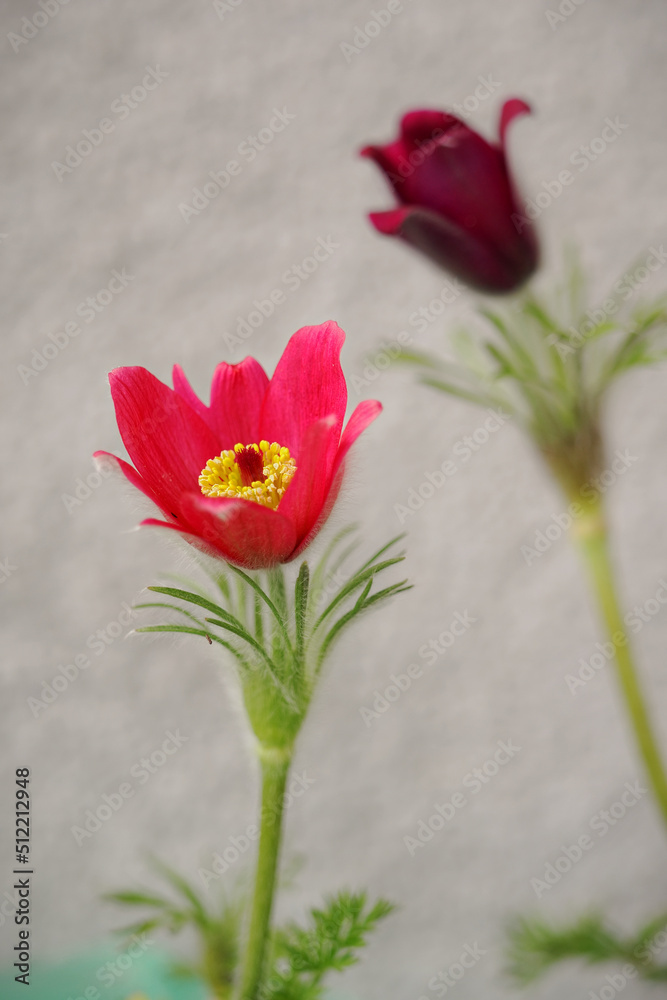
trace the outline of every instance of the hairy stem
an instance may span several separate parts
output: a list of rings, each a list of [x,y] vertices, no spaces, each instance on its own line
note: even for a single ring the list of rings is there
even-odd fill
[[[271,915],[277,875],[281,841],[284,792],[292,756],[284,750],[263,750],[261,757],[262,775],[262,787],[259,847],[251,912],[238,992],[238,1000],[257,1000],[264,970],[269,936]]]
[[[651,719],[636,670],[616,592],[613,570],[610,556],[608,533],[601,499],[574,524],[573,536],[582,554],[598,604],[614,649],[614,660],[617,674],[639,751],[642,757],[651,786],[665,822],[667,822],[667,777]]]

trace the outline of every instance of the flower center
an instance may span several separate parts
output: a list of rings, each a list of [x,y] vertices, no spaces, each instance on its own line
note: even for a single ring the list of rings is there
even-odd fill
[[[276,510],[297,468],[288,448],[262,440],[259,444],[236,444],[232,450],[225,450],[220,455],[208,461],[199,478],[199,483],[204,495],[218,497],[243,498]]]

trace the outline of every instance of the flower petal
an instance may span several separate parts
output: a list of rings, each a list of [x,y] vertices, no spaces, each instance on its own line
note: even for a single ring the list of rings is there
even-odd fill
[[[211,430],[182,397],[141,367],[126,367],[112,371],[109,377],[119,430],[126,448],[139,474],[152,488],[161,509],[179,514],[181,494],[197,488],[199,474],[208,460],[216,454],[217,441]]]
[[[112,466],[116,472],[121,473],[131,485],[138,489],[161,510],[162,506],[160,499],[151,486],[130,464],[112,454],[105,451],[96,451],[93,455],[97,468],[100,469],[106,464]]]
[[[370,220],[377,230],[386,235],[399,235],[431,258],[434,262],[480,290],[493,293],[513,291],[531,275],[538,264],[539,250],[533,226],[520,215],[519,200],[505,157],[506,130],[514,118],[530,111],[529,104],[517,98],[505,102],[499,119],[500,141],[492,144],[461,120],[445,112],[424,109],[408,112],[402,119],[398,139],[383,147],[368,147],[362,152],[373,159],[387,175],[400,205],[391,211],[370,214]]]
[[[321,418],[334,415],[337,434],[341,432],[347,401],[347,389],[339,358],[345,335],[335,322],[330,321],[318,326],[302,328],[291,337],[271,379],[261,410],[259,432],[261,438],[289,447],[298,467],[303,458],[301,443],[307,429]]]
[[[347,423],[340,442],[334,465],[334,476],[341,466],[351,447],[364,430],[379,416],[383,408],[381,402],[374,400],[364,400],[356,407]]]
[[[403,116],[398,144],[403,151],[407,167],[395,167],[392,184],[400,203],[429,210],[448,219],[464,229],[472,230],[499,246],[516,241],[516,231],[510,226],[509,217],[515,207],[502,149],[492,144],[453,115],[438,111],[416,110]],[[507,121],[528,107],[518,100],[507,103]]]
[[[288,560],[296,544],[296,535],[293,524],[280,512],[250,501],[225,498],[213,498],[194,493],[188,493],[182,499],[182,507],[188,524],[195,527],[193,533],[206,547],[234,564],[252,569],[268,567]]]
[[[468,128],[454,116],[439,111],[417,110],[406,113],[402,119],[399,137],[393,142],[382,145],[370,145],[360,150],[360,155],[371,159],[379,166],[399,200],[404,203],[409,203],[409,195],[404,183],[406,178],[412,175],[424,158],[424,149],[428,150],[449,130],[456,127]]]
[[[172,381],[175,392],[198,414],[205,423],[210,424],[208,407],[198,397],[190,385],[180,365],[174,364],[172,371]]]
[[[400,131],[405,146],[414,149],[439,139],[447,132],[460,128],[471,131],[466,124],[452,114],[436,110],[422,110],[416,109],[406,113],[401,120]]]
[[[398,199],[403,201],[403,179],[407,172],[412,170],[409,160],[409,152],[405,147],[401,138],[395,142],[382,146],[367,146],[360,151],[360,155],[374,161],[383,172],[387,181]]]
[[[369,213],[369,219],[377,231],[385,235],[400,235],[401,228],[408,214],[414,210],[411,208],[399,208],[391,210]]]
[[[307,532],[300,537],[297,547],[292,554],[291,559],[297,558],[313,539],[326,522],[336,502],[344,477],[344,460],[354,442],[367,426],[378,416],[382,409],[381,405],[378,401],[369,400],[361,402],[356,408],[347,424],[334,459],[332,471],[327,481],[327,486],[321,506]],[[288,490],[285,501],[289,494]]]
[[[487,143],[485,139],[465,127],[451,131],[427,154],[419,167],[404,181],[405,201],[445,216],[464,228],[489,234],[498,228],[498,219],[507,229],[509,213],[512,209],[510,191],[502,155],[498,148]]]
[[[219,437],[220,445],[219,450],[233,448],[236,443],[248,444],[259,442],[259,421],[261,408],[269,385],[269,379],[261,365],[251,356],[237,364],[219,363],[213,377],[211,391],[211,424]]]
[[[508,126],[517,116],[532,113],[532,109],[529,104],[518,98],[514,98],[506,101],[502,106],[499,122],[499,129],[500,143],[504,151],[505,148],[505,138]]]
[[[309,536],[314,526],[319,523],[319,518],[330,488],[340,435],[336,415],[330,415],[315,422],[304,433],[296,463],[297,470],[281,501],[278,509],[281,514],[289,519],[294,526],[298,543]]]
[[[519,241],[516,232],[513,245],[500,248],[483,238],[481,234],[467,231],[448,219],[425,210],[414,209],[406,213],[399,235],[407,242],[472,287],[488,292],[502,293],[513,290],[532,270],[532,261],[527,258],[524,265],[509,257],[509,253]]]

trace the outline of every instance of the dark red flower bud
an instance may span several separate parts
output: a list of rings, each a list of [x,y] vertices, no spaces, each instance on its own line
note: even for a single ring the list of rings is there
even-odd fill
[[[491,144],[456,117],[445,112],[424,110],[411,111],[402,118],[399,138],[384,146],[367,146],[361,154],[374,160],[384,172],[401,205],[393,210],[371,213],[369,219],[380,233],[400,237],[442,267],[476,289],[495,294],[513,291],[526,281],[538,265],[538,244],[534,228],[519,210],[516,193],[507,165],[505,138],[508,125],[516,116],[530,112],[529,106],[518,98],[505,101],[500,117],[500,143]]]

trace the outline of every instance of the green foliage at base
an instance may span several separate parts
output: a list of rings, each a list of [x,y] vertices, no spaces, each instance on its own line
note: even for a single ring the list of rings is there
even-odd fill
[[[304,928],[293,922],[275,933],[271,969],[260,991],[258,1000],[318,1000],[323,996],[324,988],[322,981],[329,972],[339,972],[359,961],[359,951],[367,944],[366,939],[379,921],[391,913],[394,908],[389,902],[381,899],[368,909],[366,894],[342,892],[326,900],[323,908],[310,910],[308,923]]]
[[[324,995],[324,977],[331,972],[339,972],[356,963],[369,935],[378,923],[393,911],[393,904],[381,899],[369,907],[366,894],[344,891],[326,900],[322,907],[312,909],[304,926],[294,922],[274,931],[268,970],[256,1000],[318,1000]],[[124,940],[159,930],[174,934],[189,927],[195,931],[199,945],[199,959],[191,963],[177,963],[172,966],[172,975],[184,978],[195,978],[205,983],[219,1000],[228,1000],[233,994],[239,961],[243,914],[246,900],[242,894],[232,901],[224,898],[211,907],[180,874],[153,858],[151,866],[167,885],[169,892],[131,889],[106,894],[107,901],[145,911],[146,915],[122,928],[118,933]]]
[[[109,893],[105,897],[108,901],[146,911],[147,915],[122,928],[118,933],[123,938],[144,935],[156,930],[164,930],[173,935],[188,927],[194,928],[199,940],[199,961],[192,963],[173,964],[172,974],[181,978],[197,978],[209,985],[215,996],[223,1000],[231,996],[234,971],[238,962],[242,901],[223,898],[214,906],[203,901],[193,886],[175,871],[156,859],[151,859],[151,867],[165,881],[170,892],[166,895],[162,892],[126,890]]]
[[[667,965],[659,965],[656,960],[658,953],[664,949],[663,932],[667,925],[667,913],[663,913],[642,927],[635,936],[625,937],[612,930],[601,915],[589,914],[568,925],[556,928],[538,919],[520,918],[509,931],[508,970],[511,976],[522,985],[528,985],[539,979],[551,968],[562,961],[579,959],[589,964],[613,962],[633,965],[643,979],[667,982]]]

